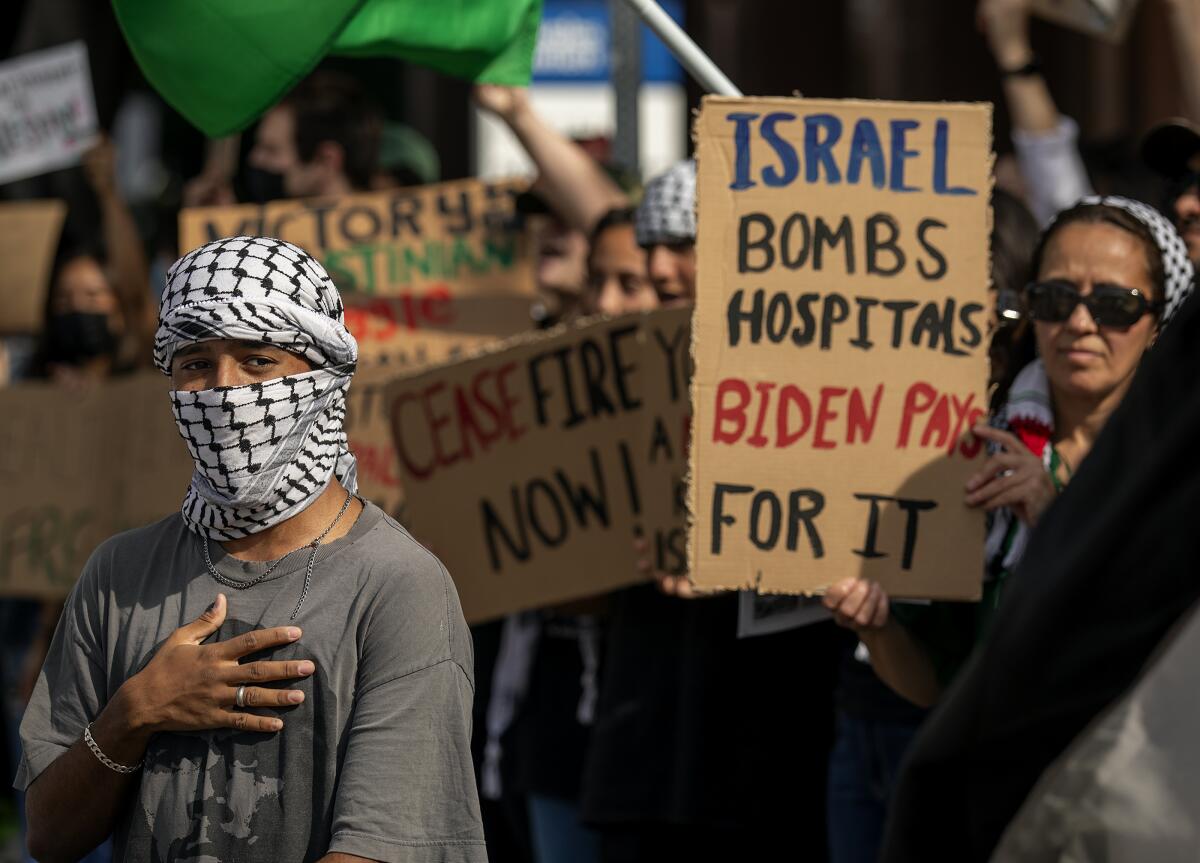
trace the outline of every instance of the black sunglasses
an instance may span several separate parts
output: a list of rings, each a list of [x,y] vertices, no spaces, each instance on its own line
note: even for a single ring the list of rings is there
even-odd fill
[[[1124,328],[1132,326],[1147,313],[1157,313],[1160,304],[1150,301],[1138,290],[1103,284],[1094,285],[1090,294],[1083,295],[1075,284],[1067,281],[1055,280],[1028,284],[1025,290],[1026,310],[1034,320],[1057,323],[1065,321],[1071,316],[1078,304],[1083,303],[1097,325]]]

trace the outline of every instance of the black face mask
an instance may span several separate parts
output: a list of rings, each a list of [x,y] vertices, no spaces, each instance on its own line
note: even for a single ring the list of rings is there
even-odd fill
[[[252,203],[262,204],[287,197],[284,190],[284,179],[282,174],[253,167],[247,165],[244,175],[245,189]]]
[[[48,321],[46,336],[48,362],[76,365],[95,358],[116,353],[117,340],[109,328],[107,314],[77,312],[54,314]]]

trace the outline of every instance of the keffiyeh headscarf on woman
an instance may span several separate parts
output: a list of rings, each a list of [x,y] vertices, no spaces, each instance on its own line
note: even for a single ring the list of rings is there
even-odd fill
[[[1080,200],[1077,205],[1103,205],[1123,210],[1143,224],[1152,236],[1161,256],[1164,275],[1162,306],[1158,327],[1161,333],[1192,292],[1194,285],[1194,269],[1188,257],[1185,243],[1171,222],[1156,210],[1143,202],[1118,196],[1089,196]],[[1050,385],[1042,361],[1038,359],[1026,366],[1015,378],[997,424],[1012,431],[1033,454],[1039,457],[1049,471],[1052,449],[1050,444],[1054,431],[1054,417]],[[1029,532],[1024,523],[1016,522],[1011,510],[1004,508],[995,512],[990,524],[985,550],[988,574],[1012,569],[1023,555]],[[1054,220],[1045,230],[1053,230]],[[1011,530],[1011,542],[1006,542]]]
[[[315,370],[243,386],[170,392],[176,422],[196,465],[182,508],[184,522],[196,533],[219,541],[240,538],[287,520],[314,502],[335,475],[350,492],[356,491],[356,463],[344,433],[345,398],[357,361],[357,343],[344,325],[342,302],[328,274],[310,255],[292,244],[271,238],[241,237],[215,240],[183,256],[168,272],[154,348],[154,363],[168,376],[176,350],[201,340],[226,339],[264,343],[303,356]]]
[[[635,234],[638,245],[646,248],[659,244],[692,243],[696,238],[696,164],[694,160],[688,159],[678,162],[648,183],[635,217]]]

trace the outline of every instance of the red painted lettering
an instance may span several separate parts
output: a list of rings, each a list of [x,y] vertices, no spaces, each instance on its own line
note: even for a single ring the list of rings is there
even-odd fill
[[[765,422],[770,401],[770,395],[776,384],[769,382],[760,382],[755,384],[755,389],[759,393],[760,401],[757,419],[755,425],[754,433],[747,439],[747,443],[757,448],[765,447],[768,441],[767,437],[762,433]]]
[[[928,383],[918,382],[910,386],[905,396],[899,433],[897,443],[897,448],[907,448],[913,421],[917,415],[928,411],[933,405],[938,392]]]
[[[718,384],[716,396],[716,411],[714,421],[713,442],[732,444],[737,442],[744,432],[747,420],[745,410],[750,401],[750,388],[745,381],[734,378],[726,378]],[[733,405],[726,405],[726,394],[734,396],[738,402]],[[726,430],[726,422],[733,425],[733,430]]]
[[[803,391],[794,385],[789,384],[780,389],[777,423],[776,447],[782,448],[790,446],[800,439],[807,431],[811,423],[811,406],[809,400]],[[794,405],[799,411],[801,420],[799,428],[794,430],[788,430],[788,411],[790,405]]]
[[[831,421],[836,419],[839,415],[830,404],[833,399],[840,398],[846,395],[846,389],[838,387],[821,387],[820,396],[815,425],[813,444],[814,448],[829,449],[836,447],[836,442],[825,437],[826,425]]]
[[[861,436],[862,443],[869,443],[873,433],[878,415],[881,398],[884,389],[883,384],[879,384],[876,388],[871,405],[870,414],[867,413],[862,393],[858,388],[854,388],[850,394],[847,416],[848,433],[847,438],[848,443],[855,443],[857,438]]]

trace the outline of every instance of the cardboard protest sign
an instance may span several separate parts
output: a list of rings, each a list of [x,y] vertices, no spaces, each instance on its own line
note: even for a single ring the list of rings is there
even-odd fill
[[[1127,32],[1139,0],[1033,0],[1031,10],[1036,15],[1064,26],[1115,42],[1121,41]]]
[[[698,118],[698,292],[693,325],[693,422],[689,500],[693,521],[689,542],[690,576],[701,589],[757,587],[761,592],[810,593],[857,573],[878,580],[895,596],[968,599],[979,596],[984,518],[963,505],[964,483],[983,458],[982,443],[964,433],[986,415],[991,117],[988,105],[708,98]]]
[[[347,395],[347,408],[345,427],[350,448],[357,460],[358,470],[359,495],[373,502],[390,515],[399,518],[404,501],[404,494],[392,438],[391,420],[385,395],[388,385],[403,373],[398,369],[378,368],[365,368],[356,372]]]
[[[16,57],[0,64],[0,183],[6,183],[77,164],[81,155],[96,142],[97,120],[85,42],[76,42]]]
[[[276,201],[267,204],[183,209],[180,215],[180,254],[219,237],[249,234],[276,237],[297,244],[319,259],[336,283],[347,305],[347,325],[359,341],[363,364],[418,365],[442,361],[459,351],[529,329],[534,286],[529,257],[514,219],[514,196],[524,185],[518,181],[483,182],[471,179],[383,192],[350,195],[342,198]]]
[[[635,463],[644,487],[653,491],[643,496],[641,521],[655,570],[673,575],[684,575],[687,570],[687,455],[691,433],[690,381],[691,377],[691,306],[684,306],[647,313],[642,318],[642,343],[646,358],[644,362],[645,402],[654,408],[648,422],[640,420],[636,439],[645,441],[639,452],[643,459]]]
[[[60,200],[31,200],[0,203],[0,259],[5,263],[0,269],[0,333],[32,333],[41,331],[47,291],[67,205]]]
[[[590,596],[639,581],[633,542],[635,535],[646,535],[656,564],[679,572],[684,564],[682,507],[678,492],[686,448],[686,310],[671,310],[586,323],[510,342],[480,356],[396,381],[388,390],[399,470],[405,487],[405,524],[445,562],[455,580],[468,621],[484,620],[514,611]]]
[[[94,548],[112,534],[161,518],[179,507],[192,471],[192,461],[174,425],[167,396],[168,382],[160,374],[144,373],[109,383],[81,394],[48,384],[21,384],[0,391],[0,497],[0,595],[59,597],[68,593]]]

